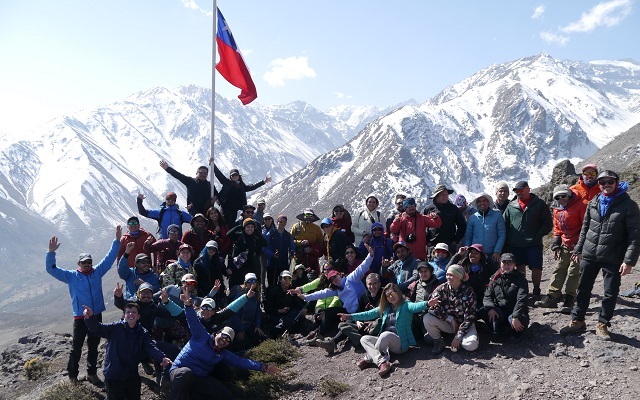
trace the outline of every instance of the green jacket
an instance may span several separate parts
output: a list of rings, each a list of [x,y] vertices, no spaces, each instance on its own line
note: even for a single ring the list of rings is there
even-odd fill
[[[326,309],[332,307],[342,307],[342,303],[338,296],[329,297],[317,300],[315,308]],[[302,286],[301,289],[304,294],[315,291],[319,284],[321,278],[316,278],[316,279]]]
[[[551,211],[545,202],[535,195],[531,194],[531,198],[525,210],[521,209],[517,199],[511,200],[503,214],[506,226],[506,239],[507,249],[510,247],[527,247],[537,245],[542,245],[542,238],[551,231],[553,227],[553,221]]]

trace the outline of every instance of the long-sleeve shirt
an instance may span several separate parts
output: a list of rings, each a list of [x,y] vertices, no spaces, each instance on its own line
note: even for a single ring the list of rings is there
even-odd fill
[[[452,289],[448,283],[443,283],[435,289],[429,298],[439,298],[439,303],[434,307],[430,308],[429,312],[441,320],[445,321],[450,317],[459,324],[459,328],[456,337],[460,339],[467,333],[471,326],[475,322],[476,300],[474,292],[472,288],[466,285],[462,284],[456,289]]]

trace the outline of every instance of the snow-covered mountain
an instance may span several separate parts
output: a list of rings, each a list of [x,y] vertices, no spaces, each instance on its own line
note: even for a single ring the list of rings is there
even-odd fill
[[[376,192],[386,208],[391,207],[391,197],[398,192],[409,194],[426,202],[436,184],[442,182],[452,186],[461,194],[473,194],[485,191],[491,192],[493,183],[500,180],[510,181],[528,180],[533,188],[550,179],[553,166],[564,158],[575,162],[590,155],[617,135],[640,121],[640,65],[629,61],[599,61],[589,62],[559,61],[546,54],[542,54],[499,65],[493,65],[450,87],[419,106],[402,107],[371,123],[347,144],[323,155],[270,190],[266,200],[274,211],[286,210],[289,214],[311,205],[321,212],[327,211],[335,204],[342,203],[351,208],[361,208],[366,194]]]

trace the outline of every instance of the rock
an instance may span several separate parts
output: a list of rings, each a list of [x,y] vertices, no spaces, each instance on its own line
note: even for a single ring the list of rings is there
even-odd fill
[[[589,367],[590,365],[589,361],[585,360],[583,360],[580,362],[580,366],[583,367]]]
[[[629,367],[629,370],[633,371],[637,371],[638,369],[638,367],[636,366],[633,366]]]

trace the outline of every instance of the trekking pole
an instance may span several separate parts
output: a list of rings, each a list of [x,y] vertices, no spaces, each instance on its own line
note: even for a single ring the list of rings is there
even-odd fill
[[[285,336],[291,328],[292,327],[293,327],[299,318],[303,313],[307,306],[309,302],[310,301],[305,301],[304,305],[303,306],[300,311],[293,320],[291,324],[289,326],[283,333],[280,338],[284,338]]]

